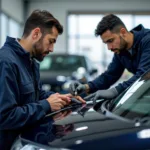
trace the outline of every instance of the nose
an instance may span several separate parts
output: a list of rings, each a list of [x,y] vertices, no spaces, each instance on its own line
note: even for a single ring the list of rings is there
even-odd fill
[[[113,48],[112,44],[107,44],[107,46],[109,50],[113,49]]]
[[[54,46],[54,44],[51,44],[49,47],[49,52],[53,52]]]

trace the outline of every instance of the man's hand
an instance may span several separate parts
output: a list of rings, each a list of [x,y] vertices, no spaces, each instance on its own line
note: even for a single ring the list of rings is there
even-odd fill
[[[81,97],[79,96],[74,96],[74,98],[75,98],[84,104],[87,102]]]
[[[71,94],[76,96],[77,94],[81,94],[81,93],[86,91],[86,85],[84,84],[79,83],[81,82],[75,81],[71,83],[69,87],[69,90]]]
[[[104,90],[98,90],[98,91],[94,93],[89,95],[90,96],[85,97],[84,99],[88,101],[88,100],[92,100],[94,104],[96,101],[96,100],[101,99],[105,99],[109,100],[114,98],[118,96],[119,93],[118,92],[116,89],[117,88],[110,88],[112,89]]]
[[[70,103],[70,97],[67,95],[62,95],[58,93],[57,93],[50,95],[46,100],[48,101],[51,107],[52,111],[56,111],[59,110]]]
[[[73,96],[73,95],[69,93],[67,94],[62,94],[70,98],[75,98],[84,104],[85,103],[87,102],[83,99],[81,98],[83,97],[77,96]]]

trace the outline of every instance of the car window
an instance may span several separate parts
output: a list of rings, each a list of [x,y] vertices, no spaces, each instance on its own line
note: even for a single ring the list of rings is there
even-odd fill
[[[48,56],[41,62],[40,66],[40,70],[45,71],[49,71],[47,70],[54,71],[58,71],[56,70],[60,71],[65,70],[75,71],[80,67],[82,67],[86,68],[86,66],[84,57],[79,56],[63,55],[56,55],[58,56],[50,55],[52,56]]]
[[[115,99],[110,108],[110,109],[113,113],[118,115],[129,119],[133,119],[137,117],[143,117],[150,116],[150,72],[148,72],[145,74],[135,82],[133,84],[128,90]]]
[[[44,61],[40,64],[40,69],[43,70],[49,70],[47,69],[51,68],[52,61],[53,60],[48,57],[46,57],[45,59],[44,57]]]

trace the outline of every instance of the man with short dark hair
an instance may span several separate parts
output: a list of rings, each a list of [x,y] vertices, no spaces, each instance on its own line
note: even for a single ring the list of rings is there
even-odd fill
[[[4,130],[17,129],[34,124],[46,116],[46,114],[56,111],[62,108],[70,103],[71,94],[66,94],[62,95],[58,93],[51,92],[46,92],[41,89],[40,77],[39,70],[39,63],[35,60],[42,61],[45,56],[52,52],[58,36],[63,33],[63,27],[59,22],[53,15],[46,11],[34,10],[27,20],[25,24],[23,35],[21,39],[17,39],[9,37],[8,36],[4,45],[0,50],[0,83],[1,87],[0,94],[0,130]]]
[[[121,19],[115,15],[111,14],[104,16],[100,22],[99,22],[95,31],[95,35],[100,37],[105,44],[107,44],[108,49],[115,53],[114,54],[112,61],[109,65],[106,71],[99,76],[94,80],[86,84],[82,84],[77,81],[73,82],[70,86],[70,92],[75,95],[84,92],[93,93],[88,96],[84,99],[90,99],[94,101],[95,103],[96,99],[112,99],[116,97],[136,80],[145,72],[150,68],[150,31],[149,29],[145,29],[142,25],[139,25],[130,31],[128,31]],[[112,85],[120,78],[123,73],[125,69],[134,74],[130,79],[111,88],[109,87]]]

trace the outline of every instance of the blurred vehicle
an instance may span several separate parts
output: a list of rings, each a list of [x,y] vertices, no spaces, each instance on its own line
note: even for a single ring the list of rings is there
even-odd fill
[[[41,80],[43,85],[43,89],[46,90],[51,90],[55,92],[59,92],[62,93],[67,92],[68,87],[71,81],[74,80],[78,80],[83,83],[85,83],[90,80],[94,79],[95,75],[96,77],[97,69],[93,67],[92,68],[92,64],[88,58],[84,56],[75,55],[65,54],[54,54],[46,56],[40,65],[40,72]]]
[[[100,150],[98,149],[107,150],[146,150],[150,149],[150,70],[140,78],[129,88],[114,100],[106,100],[102,99],[97,101],[93,108],[93,102],[89,100],[86,105],[73,104],[64,108],[61,110],[48,115],[40,122],[36,125],[31,127],[26,128],[20,135],[15,142],[13,146],[13,150],[41,150],[39,149],[46,150],[60,150],[64,149],[89,150]],[[68,113],[68,111],[72,110],[71,114]],[[8,143],[8,140],[5,141]]]

